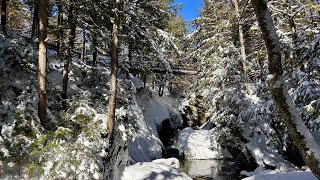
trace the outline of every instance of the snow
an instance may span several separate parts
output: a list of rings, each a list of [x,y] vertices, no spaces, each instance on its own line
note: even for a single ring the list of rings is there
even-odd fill
[[[160,180],[168,179],[173,180],[192,180],[189,176],[175,168],[179,166],[178,162],[180,162],[178,160],[174,158],[169,158],[171,159],[158,159],[154,161],[150,162],[137,163],[137,164],[130,166],[126,167],[124,171],[123,178],[122,176],[121,180],[147,180],[145,179]]]
[[[161,129],[161,124],[164,120],[169,119],[177,119],[182,125],[182,120],[179,114],[178,107],[173,107],[171,104],[171,99],[165,95],[160,98],[156,92],[153,92],[148,86],[144,89],[140,89],[143,87],[143,82],[139,79],[132,76],[131,79],[135,89],[139,89],[141,91],[136,91],[134,96],[135,104],[131,106],[131,116],[135,117],[135,123],[140,127],[130,134],[132,134],[132,138],[129,138],[128,144],[129,154],[131,158],[132,162],[149,162],[155,159],[162,157],[162,153],[163,145],[158,136],[158,129]],[[172,120],[172,126],[176,126],[175,125]]]
[[[217,142],[217,140],[213,135],[215,129],[209,130],[194,130],[191,128],[185,128],[179,132],[178,143],[178,147],[180,154],[185,155],[183,156],[187,159],[220,159],[227,158],[231,157],[230,153],[226,150],[222,149],[221,145]]]
[[[156,133],[156,129],[154,130],[151,128],[143,115],[143,113],[140,107],[136,104],[136,105],[132,107],[132,111],[135,112],[136,116],[136,123],[139,124],[139,128],[134,132],[133,137],[129,139],[128,144],[129,153],[130,157],[133,162],[147,162],[157,158],[161,158],[162,154],[162,144]],[[154,126],[156,125],[150,124]]]
[[[282,87],[283,92],[285,97],[286,103],[288,104],[290,113],[292,115],[291,117],[296,126],[297,129],[302,136],[306,144],[306,147],[310,149],[306,152],[310,155],[313,155],[319,163],[320,161],[320,148],[318,144],[310,132],[305,125],[302,119],[300,114],[296,108],[291,97],[290,96],[286,88],[284,87]]]
[[[315,176],[310,172],[288,172],[286,173],[276,173],[272,174],[256,175],[252,176],[242,179],[243,180],[317,180],[316,176]]]
[[[311,50],[314,51],[319,44],[320,40],[320,36],[319,35],[312,41],[311,46]]]
[[[276,149],[269,145],[268,146],[268,141],[269,141],[266,135],[262,133],[260,135],[258,134],[254,134],[252,138],[250,140],[246,145],[249,150],[257,163],[261,166],[265,166],[268,165],[276,168],[277,170],[282,171],[289,171],[289,170],[294,168],[290,163],[286,161],[282,155],[280,155]]]

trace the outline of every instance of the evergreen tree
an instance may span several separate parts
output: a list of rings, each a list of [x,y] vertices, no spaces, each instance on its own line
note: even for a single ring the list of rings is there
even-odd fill
[[[118,56],[119,45],[120,25],[120,10],[121,12],[120,5],[120,0],[115,0],[114,15],[114,21],[112,35],[112,51],[111,60],[110,89],[109,101],[108,110],[108,121],[107,119],[108,125],[107,124],[108,130],[108,138],[110,141],[110,143],[114,143],[112,138],[113,138],[114,125],[115,117],[116,102],[117,84],[118,63],[118,59],[119,55]]]
[[[47,79],[47,26],[48,16],[47,12],[48,2],[47,0],[39,0],[39,70],[38,74],[39,78],[39,96],[38,109],[38,113],[41,123],[41,124],[45,129],[47,125],[46,115],[47,101],[46,87]]]
[[[6,1],[8,0],[2,0],[1,3],[1,27],[4,34],[6,34],[6,27],[7,15],[7,11],[6,13],[7,8]]]
[[[65,40],[63,46],[63,60],[64,64],[63,73],[63,81],[61,97],[63,98],[62,103],[63,109],[67,110],[67,103],[66,105],[69,76],[69,65],[72,59],[71,50],[75,49],[74,48],[75,34],[76,24],[74,16],[75,16],[74,7],[74,3],[70,1],[69,1],[66,9],[67,11],[68,16],[63,18],[65,19],[62,21],[66,23],[65,27],[66,26],[67,27],[64,31],[64,36],[63,36]]]
[[[31,37],[31,41],[33,41],[38,38],[39,34],[39,5],[38,0],[34,0],[33,14],[32,23]]]

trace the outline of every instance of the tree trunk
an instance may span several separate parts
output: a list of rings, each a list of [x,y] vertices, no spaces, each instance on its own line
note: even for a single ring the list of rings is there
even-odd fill
[[[39,4],[38,0],[34,0],[34,4],[33,17],[32,27],[31,38],[31,42],[35,42],[35,41],[39,36]]]
[[[76,13],[74,5],[75,5],[74,2],[71,1],[68,17],[68,21],[70,29],[70,45],[71,49],[74,49],[75,40],[76,36],[76,20],[75,15]]]
[[[1,3],[1,27],[4,34],[6,34],[6,23],[7,19],[6,15],[7,17],[7,13],[6,11],[7,7],[6,2],[8,0],[2,0]]]
[[[119,41],[120,27],[119,29],[120,23],[120,0],[113,0],[115,1],[114,14],[114,19],[112,35],[113,35],[112,42],[112,51],[111,64],[110,85],[110,91],[108,109],[107,125],[108,131],[108,138],[111,144],[113,143],[112,140],[114,128],[115,115],[116,103],[116,86],[117,84],[118,56]]]
[[[95,69],[97,66],[97,46],[96,48],[97,44],[97,41],[96,34],[93,34],[92,41],[92,52],[93,50],[92,55],[92,62],[93,64],[91,65],[95,68],[93,70],[95,71]]]
[[[47,45],[46,41],[47,35],[47,23],[48,19],[47,12],[48,1],[46,0],[39,0],[39,52],[39,70],[38,74],[39,78],[39,94],[38,111],[38,115],[40,119],[41,124],[45,129],[46,127],[46,83],[47,75],[46,71],[47,67]]]
[[[82,50],[81,59],[84,63],[85,60],[86,50],[86,35],[85,28],[83,28],[83,33],[82,46]]]
[[[58,35],[57,39],[58,37],[57,46],[57,54],[61,53],[60,52],[62,42],[63,32],[63,27],[62,29],[63,23],[63,16],[62,1],[60,0],[58,2]]]
[[[242,62],[244,75],[245,82],[245,86],[247,94],[251,95],[252,93],[252,91],[249,84],[249,80],[247,70],[248,69],[246,63],[246,55],[244,41],[242,26],[238,4],[237,0],[233,0],[233,2],[235,6],[235,11],[237,18],[238,25],[239,37],[241,53]]]
[[[282,76],[283,73],[281,59],[281,51],[280,44],[272,19],[271,14],[266,4],[265,0],[251,0],[252,4],[254,8],[255,12],[262,34],[263,38],[265,42],[268,54],[268,69],[269,67],[268,83],[270,91],[272,98],[280,112],[283,120],[288,130],[289,135],[292,140],[297,147],[305,162],[309,167],[314,174],[319,178],[320,176],[320,149],[318,145],[309,131],[303,122],[300,114],[296,108],[292,99],[289,95]]]
[[[62,107],[65,111],[67,108],[67,101],[66,103],[67,98],[67,94],[69,75],[69,65],[72,58],[71,53],[71,48],[73,48],[74,44],[75,29],[74,18],[74,11],[73,13],[74,7],[72,6],[74,6],[72,2],[69,2],[68,15],[67,19],[66,19],[63,21],[68,23],[67,27],[68,27],[65,31],[64,40],[65,38],[64,44],[64,48],[63,46],[64,51],[63,58],[64,65],[63,72],[63,81],[61,97],[63,98],[62,103]]]

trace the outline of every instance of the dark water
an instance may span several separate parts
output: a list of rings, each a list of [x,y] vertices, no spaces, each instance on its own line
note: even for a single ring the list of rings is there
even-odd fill
[[[241,179],[240,176],[240,170],[236,167],[234,162],[230,160],[183,160],[185,161],[181,162],[180,169],[187,174],[193,179],[198,180],[236,180]]]
[[[170,143],[165,144],[165,152],[163,155],[164,158],[169,158],[174,157],[180,160],[180,170],[184,172],[189,175],[192,179],[197,180],[239,180],[245,177],[240,177],[240,171],[241,171],[237,166],[236,168],[235,162],[229,159],[221,160],[216,160],[212,159],[208,160],[193,160],[183,159],[180,155],[178,150],[174,144],[174,139],[171,139]],[[176,134],[175,139],[177,142],[177,136]]]

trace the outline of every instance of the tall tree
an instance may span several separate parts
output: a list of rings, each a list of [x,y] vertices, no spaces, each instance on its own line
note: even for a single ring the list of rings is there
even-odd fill
[[[112,144],[112,140],[114,127],[115,116],[116,100],[116,91],[117,81],[118,61],[118,50],[119,46],[120,22],[120,0],[115,0],[114,3],[115,3],[114,12],[114,20],[112,34],[112,45],[111,64],[110,85],[110,93],[109,98],[107,123],[108,133],[108,138]]]
[[[85,60],[86,50],[86,30],[84,26],[82,29],[82,36],[83,34],[82,41],[82,48],[81,59],[84,63]]]
[[[244,37],[242,28],[242,24],[239,10],[238,1],[239,0],[233,0],[233,1],[235,7],[235,11],[237,18],[238,28],[239,36],[240,46],[242,62],[244,78],[245,82],[246,93],[250,95],[252,92],[249,84],[248,71],[246,60],[247,59],[245,49],[244,41]]]
[[[93,32],[92,39],[92,63],[93,63],[92,65],[95,69],[97,65],[97,54],[98,56],[97,47],[97,35],[94,33]]]
[[[46,89],[47,71],[46,73],[47,65],[47,28],[48,16],[47,12],[48,0],[39,0],[39,70],[38,74],[39,78],[39,94],[38,111],[38,115],[40,119],[41,123],[41,124],[45,129],[46,127],[46,97]]]
[[[6,26],[7,16],[6,18],[7,14],[7,10],[6,12],[7,7],[6,2],[8,0],[2,0],[1,3],[1,25],[3,33],[6,34]]]
[[[256,15],[268,53],[268,62],[269,74],[268,83],[272,98],[279,110],[282,116],[284,123],[288,130],[289,135],[297,147],[305,162],[316,176],[320,178],[320,148],[307,128],[303,122],[300,114],[296,108],[292,99],[288,93],[288,91],[284,82],[281,58],[282,55],[280,45],[279,39],[276,33],[275,27],[272,19],[271,14],[268,8],[265,0],[251,0],[252,4],[254,8]]]
[[[74,3],[70,1],[69,0],[68,11],[68,17],[65,18],[68,18],[63,21],[67,23],[67,27],[69,27],[65,30],[64,37],[64,45],[63,50],[64,48],[63,60],[64,64],[63,73],[63,78],[62,93],[61,95],[63,99],[62,103],[63,109],[66,109],[67,107],[66,103],[67,95],[67,90],[69,78],[69,68],[70,62],[72,58],[71,54],[71,50],[74,46],[75,32],[75,28],[74,9]]]
[[[32,25],[31,40],[34,41],[37,37],[38,39],[39,33],[39,4],[38,0],[34,0],[33,19]]]
[[[58,3],[58,35],[57,39],[58,37],[57,46],[57,54],[61,53],[60,52],[60,48],[62,47],[60,47],[62,43],[61,44],[62,40],[63,32],[62,28],[63,20],[63,13],[62,4],[62,0],[60,0],[56,3]]]

